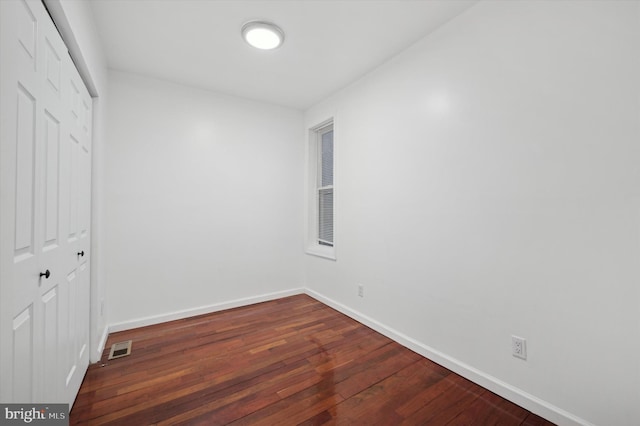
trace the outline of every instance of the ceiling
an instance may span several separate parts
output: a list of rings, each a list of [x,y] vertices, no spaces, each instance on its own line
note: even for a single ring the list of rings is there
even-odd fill
[[[305,109],[362,76],[473,5],[478,0],[287,0],[91,0],[99,33],[105,47],[109,68],[137,73],[214,91],[299,109]],[[240,36],[240,29],[245,22],[257,19],[274,22],[286,32],[284,46],[272,51],[262,51],[249,47]]]

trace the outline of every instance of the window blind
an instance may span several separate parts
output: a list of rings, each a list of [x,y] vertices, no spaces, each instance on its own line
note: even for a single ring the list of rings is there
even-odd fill
[[[321,140],[319,152],[320,156],[318,199],[318,240],[319,244],[324,245],[333,246],[333,220],[334,216],[333,211],[333,171],[334,167],[333,148],[333,129],[331,128],[321,133]]]

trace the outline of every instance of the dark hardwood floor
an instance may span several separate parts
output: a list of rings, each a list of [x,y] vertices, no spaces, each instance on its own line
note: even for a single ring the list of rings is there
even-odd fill
[[[169,425],[185,424],[194,425],[316,425],[331,424],[354,425],[550,425],[553,424],[447,370],[306,295],[300,295],[245,307],[127,331],[110,335],[101,363],[90,366],[70,416],[70,424]],[[133,353],[127,357],[106,361],[112,343],[133,339]]]

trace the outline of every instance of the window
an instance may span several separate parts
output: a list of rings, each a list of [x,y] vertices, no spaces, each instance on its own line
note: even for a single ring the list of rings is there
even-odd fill
[[[334,127],[333,120],[328,120],[310,130],[309,135],[309,223],[307,247],[307,253],[335,259],[334,222]]]
[[[333,184],[333,170],[334,166],[333,157],[333,124],[321,129],[318,133],[319,138],[318,149],[318,160],[319,164],[318,168],[317,185],[318,209],[318,244],[333,247],[333,201],[334,197]]]

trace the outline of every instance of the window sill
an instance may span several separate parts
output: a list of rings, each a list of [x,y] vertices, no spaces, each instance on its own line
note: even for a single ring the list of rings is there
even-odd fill
[[[315,245],[311,245],[313,246],[308,246],[305,250],[307,254],[328,259],[336,261],[335,247],[331,247]]]

